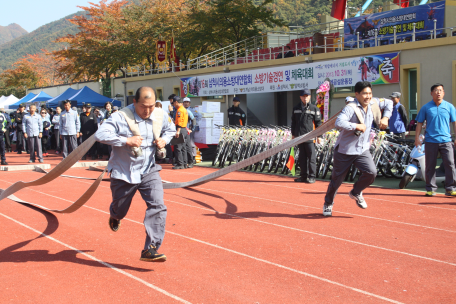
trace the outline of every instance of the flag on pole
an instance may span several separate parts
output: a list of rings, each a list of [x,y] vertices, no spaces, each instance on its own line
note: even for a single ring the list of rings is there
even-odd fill
[[[344,20],[345,16],[345,15],[347,0],[333,0],[332,3],[332,5],[331,16],[335,18],[340,20]]]
[[[291,150],[289,159],[286,165],[290,170],[292,174],[292,176],[295,176],[295,156],[294,147],[292,147]]]
[[[403,8],[405,8],[409,7],[409,0],[394,0],[394,3],[398,5]]]

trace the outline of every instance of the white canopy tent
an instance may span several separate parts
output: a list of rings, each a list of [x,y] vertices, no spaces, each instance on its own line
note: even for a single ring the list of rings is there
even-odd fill
[[[5,95],[5,99],[1,100],[0,101],[0,108],[5,108],[5,106],[7,106],[17,102],[19,99],[13,95],[11,95],[7,97]]]

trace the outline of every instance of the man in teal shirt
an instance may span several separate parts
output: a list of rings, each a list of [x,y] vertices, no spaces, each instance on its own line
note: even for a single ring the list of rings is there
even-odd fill
[[[435,176],[435,170],[438,153],[440,152],[444,166],[445,172],[445,187],[446,191],[445,195],[450,196],[456,196],[456,186],[455,188],[456,175],[454,159],[454,148],[450,128],[450,122],[453,126],[453,129],[456,130],[456,109],[452,104],[444,100],[444,88],[442,84],[438,83],[431,87],[431,95],[433,100],[425,104],[420,110],[416,119],[417,123],[415,141],[415,147],[421,145],[419,138],[424,121],[426,121],[425,144],[425,157],[426,167],[425,171],[426,185],[426,196],[435,196],[437,187]]]

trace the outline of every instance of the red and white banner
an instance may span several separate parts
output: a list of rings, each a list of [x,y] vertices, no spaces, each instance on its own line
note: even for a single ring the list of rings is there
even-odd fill
[[[166,41],[157,41],[156,46],[157,50],[156,55],[156,59],[159,64],[165,63],[167,59],[167,46]]]

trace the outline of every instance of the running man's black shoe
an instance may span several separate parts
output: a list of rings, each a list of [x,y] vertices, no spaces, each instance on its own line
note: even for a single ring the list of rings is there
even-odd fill
[[[113,218],[111,216],[109,219],[109,226],[112,231],[117,232],[119,230],[121,223],[121,221]]]
[[[151,244],[147,250],[143,250],[142,249],[140,261],[155,262],[165,262],[167,258],[166,257],[164,254],[160,254],[156,251],[156,247],[155,247],[152,245]]]

